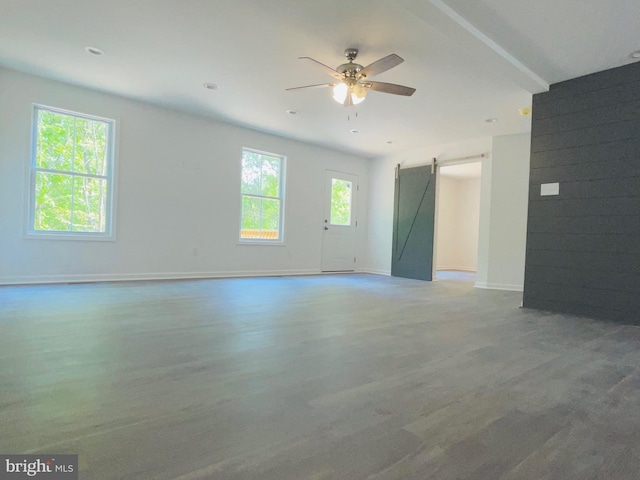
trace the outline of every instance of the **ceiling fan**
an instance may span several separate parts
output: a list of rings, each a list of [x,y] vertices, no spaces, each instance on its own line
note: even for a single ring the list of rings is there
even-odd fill
[[[310,88],[327,87],[333,87],[333,99],[345,106],[360,104],[365,98],[368,90],[374,90],[379,92],[405,96],[410,96],[415,92],[415,88],[395,84],[372,81],[369,78],[382,73],[402,63],[404,60],[396,54],[391,54],[380,59],[365,67],[354,62],[358,54],[358,49],[348,48],[343,52],[348,62],[338,66],[335,70],[328,66],[310,57],[299,57],[299,59],[309,60],[322,67],[327,74],[335,78],[337,82],[296,87],[285,89],[291,91]]]

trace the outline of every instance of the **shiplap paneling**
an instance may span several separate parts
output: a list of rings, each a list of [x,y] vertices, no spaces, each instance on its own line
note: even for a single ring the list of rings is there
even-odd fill
[[[640,160],[640,62],[553,85],[548,92],[535,95],[533,105],[531,162],[526,265],[523,306],[536,308],[640,324]],[[560,182],[560,195],[544,197],[540,195],[541,184]]]

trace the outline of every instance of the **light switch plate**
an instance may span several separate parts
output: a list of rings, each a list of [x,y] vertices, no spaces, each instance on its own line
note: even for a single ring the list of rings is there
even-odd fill
[[[544,196],[559,195],[559,183],[548,183],[546,184],[541,184],[540,196]]]

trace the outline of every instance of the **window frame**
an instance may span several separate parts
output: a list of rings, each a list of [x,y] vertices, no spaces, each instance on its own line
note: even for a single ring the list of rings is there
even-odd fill
[[[31,130],[31,141],[29,163],[27,212],[26,221],[25,237],[29,239],[100,241],[116,241],[115,229],[116,153],[116,119],[108,118],[40,104],[34,103],[32,107]],[[105,179],[106,183],[105,232],[72,231],[68,230],[36,230],[35,225],[36,199],[36,181],[38,172],[55,172],[69,175],[73,178],[81,177]],[[65,170],[54,170],[37,167],[37,154],[39,131],[38,126],[39,114],[42,110],[64,115],[95,121],[104,122],[107,126],[106,157],[106,175],[78,174],[74,172]]]
[[[286,171],[287,157],[283,155],[247,147],[242,147],[240,159],[240,210],[239,217],[238,242],[242,245],[264,245],[281,246],[285,244],[285,210],[286,188]],[[249,194],[243,193],[242,188],[243,161],[245,152],[276,158],[280,159],[279,197],[272,197],[263,195]],[[243,238],[242,236],[243,210],[242,205],[244,196],[255,198],[277,199],[280,203],[278,222],[278,226],[279,238],[275,240],[271,239]]]

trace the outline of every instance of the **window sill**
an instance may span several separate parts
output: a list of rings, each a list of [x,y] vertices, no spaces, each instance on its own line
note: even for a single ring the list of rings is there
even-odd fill
[[[265,241],[254,241],[248,240],[250,241],[239,241],[235,244],[237,245],[246,246],[285,246],[287,245],[283,242]]]
[[[101,235],[79,234],[53,233],[39,233],[29,232],[22,236],[24,239],[31,240],[51,240],[74,241],[104,242],[115,242],[116,239],[115,235]]]

